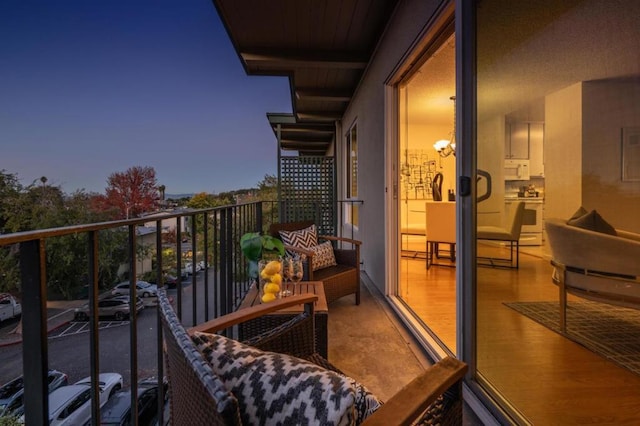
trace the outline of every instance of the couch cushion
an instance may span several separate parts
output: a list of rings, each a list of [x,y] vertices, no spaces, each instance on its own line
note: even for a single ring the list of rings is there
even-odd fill
[[[605,221],[602,217],[596,210],[593,210],[588,213],[576,218],[570,219],[566,224],[593,231],[607,234],[612,235],[617,235],[615,228]]]
[[[315,253],[312,258],[312,264],[311,266],[313,271],[336,265],[336,259],[334,254],[333,247],[330,241],[327,241],[321,244],[308,248]]]
[[[327,370],[307,361],[284,354],[264,352],[220,335],[196,332],[192,337],[195,344],[210,364],[213,370],[238,400],[243,423],[248,424],[317,424],[338,425],[359,423],[358,415],[367,416],[382,404],[364,387],[354,380],[332,371]]]
[[[310,226],[301,230],[289,231],[283,230],[279,231],[280,236],[284,244],[299,248],[306,249],[316,246],[318,244],[317,240],[317,229],[314,223]],[[298,254],[294,252],[288,252],[288,256],[294,257]],[[305,260],[306,256],[303,255],[301,260]]]
[[[582,206],[580,206],[569,219],[569,220],[573,220],[585,215],[586,214],[589,212]]]

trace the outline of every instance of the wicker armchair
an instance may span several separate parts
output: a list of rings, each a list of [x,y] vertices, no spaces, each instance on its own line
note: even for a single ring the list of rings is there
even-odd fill
[[[306,255],[308,260],[305,264],[305,272],[304,279],[310,281],[323,281],[327,302],[330,303],[340,298],[354,293],[356,306],[360,304],[360,241],[342,237],[319,235],[317,240],[325,240],[332,241],[337,265],[313,271],[309,266],[314,253],[305,249],[284,245],[287,250]],[[274,237],[281,239],[279,231],[294,231],[303,229],[312,225],[314,221],[303,221],[299,222],[277,223],[270,225],[269,234]],[[350,247],[335,246],[339,243]]]
[[[157,295],[162,322],[167,376],[169,380],[171,423],[176,426],[199,424],[224,425],[241,425],[238,400],[225,387],[221,379],[217,376],[189,337],[197,331],[212,333],[227,329],[244,321],[290,306],[305,304],[305,310],[297,320],[260,341],[250,342],[255,347],[269,351],[277,351],[303,358],[323,367],[340,372],[314,351],[313,304],[318,297],[314,295],[303,295],[280,299],[275,302],[240,310],[192,328],[188,332],[183,328],[163,290]],[[461,424],[462,414],[461,382],[467,368],[466,364],[448,356],[428,369],[399,392],[365,420],[364,425],[375,425],[412,424],[417,418],[424,424]]]

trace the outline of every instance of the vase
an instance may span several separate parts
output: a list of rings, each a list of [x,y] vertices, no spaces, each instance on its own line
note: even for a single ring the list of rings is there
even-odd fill
[[[275,259],[261,259],[258,264],[258,268],[259,274],[258,278],[259,288],[259,296],[262,303],[268,303],[276,300],[281,297],[282,277],[282,261],[279,257]]]

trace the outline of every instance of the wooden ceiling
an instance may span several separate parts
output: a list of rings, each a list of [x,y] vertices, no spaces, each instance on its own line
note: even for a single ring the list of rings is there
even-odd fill
[[[212,0],[248,75],[276,75],[289,76],[293,114],[268,114],[274,133],[280,125],[281,149],[297,151],[301,155],[324,155],[335,139],[335,122],[341,118],[353,95],[381,35],[399,0],[371,0],[367,1],[349,0]]]

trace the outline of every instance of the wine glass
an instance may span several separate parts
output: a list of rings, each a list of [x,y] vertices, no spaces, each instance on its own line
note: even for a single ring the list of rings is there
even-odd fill
[[[293,259],[289,257],[284,257],[282,261],[282,276],[284,284],[283,285],[283,289],[281,292],[282,297],[290,296],[293,293],[289,290],[285,289],[287,282],[292,279],[293,269]]]
[[[293,284],[297,284],[303,279],[304,271],[303,261],[299,258],[294,258],[291,263],[291,267],[292,269],[290,279],[295,283]]]

